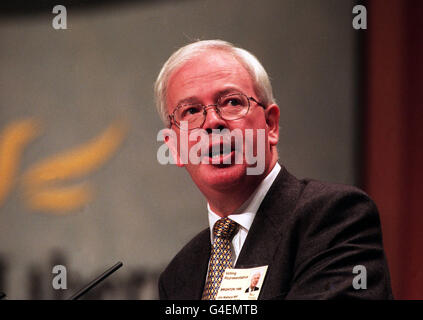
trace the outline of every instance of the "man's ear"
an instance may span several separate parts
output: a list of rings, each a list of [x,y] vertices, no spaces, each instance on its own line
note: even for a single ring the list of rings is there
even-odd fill
[[[265,110],[264,109],[265,113],[266,121],[268,128],[268,139],[271,146],[273,146],[277,145],[279,138],[279,124],[280,110],[277,104],[272,104],[268,106],[267,106]]]
[[[179,167],[183,167],[184,165],[181,160],[180,155],[178,149],[178,138],[176,133],[174,130],[166,128],[167,129],[163,129],[164,142],[165,142],[169,149],[176,165]]]

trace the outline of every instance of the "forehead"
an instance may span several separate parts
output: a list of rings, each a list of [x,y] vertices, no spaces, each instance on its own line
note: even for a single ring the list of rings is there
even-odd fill
[[[252,94],[253,86],[253,82],[250,75],[243,65],[230,53],[214,50],[210,50],[199,55],[186,62],[182,66],[172,73],[168,81],[167,98],[167,105],[170,111],[182,100],[190,99],[197,100],[197,102],[206,103],[205,100],[209,100],[213,98],[217,92],[221,92],[228,88],[232,88],[232,90],[242,92],[248,95]]]

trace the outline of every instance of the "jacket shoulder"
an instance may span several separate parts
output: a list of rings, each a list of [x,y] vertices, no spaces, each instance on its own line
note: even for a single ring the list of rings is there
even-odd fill
[[[283,227],[292,223],[306,227],[313,223],[321,222],[326,223],[328,218],[335,219],[347,219],[351,218],[351,208],[355,217],[359,214],[370,214],[378,219],[378,212],[375,204],[365,192],[356,187],[349,185],[325,182],[313,179],[298,179],[292,175],[284,167],[272,186],[261,207],[264,212],[269,211],[273,214],[265,214],[278,226]]]
[[[354,186],[350,185],[326,182],[313,179],[303,179],[298,181],[303,185],[302,198],[307,199],[314,199],[323,198],[325,199],[334,197],[337,198],[352,195],[358,196],[366,198],[370,200],[369,196],[362,190]]]
[[[360,216],[372,216],[374,219],[379,220],[379,215],[376,205],[370,197],[362,190],[354,186],[341,184],[329,183],[311,179],[299,180],[303,187],[298,199],[295,211],[299,214],[300,218],[310,218],[314,220],[318,217],[324,218],[341,219],[349,219]]]

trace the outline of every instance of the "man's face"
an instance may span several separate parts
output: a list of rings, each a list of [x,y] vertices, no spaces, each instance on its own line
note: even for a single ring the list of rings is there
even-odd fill
[[[252,288],[256,287],[260,278],[260,274],[257,274],[253,275],[253,276],[251,280],[251,286]]]
[[[215,104],[221,96],[233,93],[242,93],[249,97],[251,96],[258,100],[249,74],[245,68],[230,54],[215,50],[211,50],[189,61],[171,75],[168,84],[166,101],[169,114],[181,103],[198,103],[204,105]],[[246,170],[248,166],[254,167],[255,165],[249,165],[245,160],[245,153],[252,148],[251,152],[256,153],[257,129],[265,129],[264,154],[262,156],[265,162],[265,169],[263,174],[266,174],[271,160],[271,145],[277,144],[277,138],[268,139],[269,127],[266,122],[266,111],[251,100],[249,113],[243,118],[229,121],[221,118],[216,112],[214,108],[208,108],[205,122],[202,128],[210,132],[214,129],[227,129],[231,130],[238,129],[244,134],[246,129],[253,129],[253,143],[244,143],[243,154],[244,160],[242,164],[237,164],[232,161],[229,165],[206,163],[194,164],[190,162],[184,165],[194,181],[203,192],[213,190],[228,190],[240,183],[250,183],[252,178],[261,181],[261,176],[246,176]],[[178,141],[177,146],[180,147],[181,130],[174,123],[171,128],[177,133]],[[179,149],[171,148],[172,140],[169,145],[174,155],[180,156]],[[198,142],[188,141],[188,150]]]

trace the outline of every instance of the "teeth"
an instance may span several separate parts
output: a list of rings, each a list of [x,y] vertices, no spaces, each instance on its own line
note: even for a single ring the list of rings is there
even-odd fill
[[[218,151],[212,150],[209,154],[212,158],[219,157],[221,155],[226,155],[231,153],[231,149],[229,148],[223,148],[223,151],[222,149],[221,147]]]
[[[212,152],[211,155],[212,158],[216,157],[220,155],[220,152]]]

